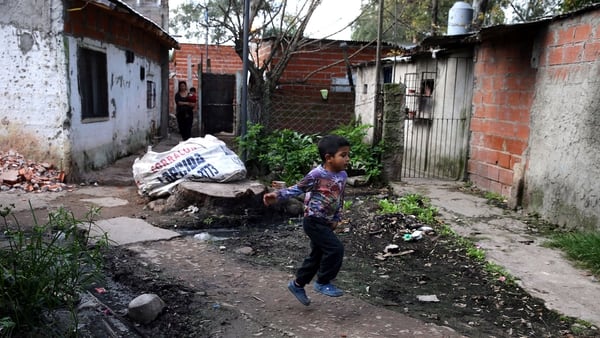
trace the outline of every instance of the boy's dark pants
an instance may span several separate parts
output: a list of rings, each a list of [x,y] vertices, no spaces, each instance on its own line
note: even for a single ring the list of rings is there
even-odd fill
[[[321,284],[327,284],[336,277],[342,265],[344,250],[343,245],[333,231],[332,226],[322,219],[313,217],[305,217],[303,221],[303,228],[305,232],[310,239],[311,252],[304,260],[296,275],[296,282],[301,286],[308,284],[316,274],[317,276],[317,282]]]

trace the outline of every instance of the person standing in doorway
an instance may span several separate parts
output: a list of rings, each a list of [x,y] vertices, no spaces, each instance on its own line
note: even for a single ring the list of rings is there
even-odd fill
[[[178,85],[178,91],[175,95],[176,111],[176,115],[178,126],[179,131],[181,136],[184,141],[191,137],[191,133],[193,121],[193,110],[196,103],[190,101],[187,87],[187,83],[185,81],[181,81]]]

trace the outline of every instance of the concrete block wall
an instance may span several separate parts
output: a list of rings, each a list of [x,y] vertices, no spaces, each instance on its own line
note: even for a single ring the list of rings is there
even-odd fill
[[[536,82],[536,92],[531,111],[531,133],[529,141],[529,152],[527,169],[525,173],[524,204],[529,211],[537,213],[551,222],[569,227],[600,229],[600,171],[600,5],[594,9],[557,19],[549,24],[546,31],[539,37],[540,44],[538,76]]]
[[[535,89],[536,70],[530,63],[534,34],[521,34],[505,35],[497,39],[482,42],[477,51],[474,73],[475,83],[473,102],[473,113],[470,126],[471,130],[470,153],[468,164],[469,179],[481,189],[509,196],[515,183],[514,172],[515,165],[524,162],[530,131],[530,111]]]

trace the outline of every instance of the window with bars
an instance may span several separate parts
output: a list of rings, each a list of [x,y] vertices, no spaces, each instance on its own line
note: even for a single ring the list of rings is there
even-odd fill
[[[405,76],[404,82],[406,86],[406,107],[409,118],[425,119],[429,119],[433,117],[433,93],[435,85],[435,72],[422,72],[420,73],[406,73]]]
[[[150,109],[155,108],[156,104],[156,92],[155,83],[152,81],[147,81],[147,88],[146,92],[147,104],[147,108]]]
[[[83,47],[78,47],[78,81],[81,100],[81,112],[82,120],[94,120],[98,119],[103,120],[109,118],[108,103],[108,89],[107,62],[106,53],[99,51]]]

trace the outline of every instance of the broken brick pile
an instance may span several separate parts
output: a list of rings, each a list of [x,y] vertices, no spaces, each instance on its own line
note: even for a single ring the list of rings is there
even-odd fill
[[[27,160],[20,154],[12,150],[7,152],[0,151],[0,191],[6,191],[19,190],[29,192],[44,192],[48,191],[57,192],[61,191],[68,187],[64,182],[65,175],[63,171],[58,169],[51,164],[47,163],[37,163]]]

